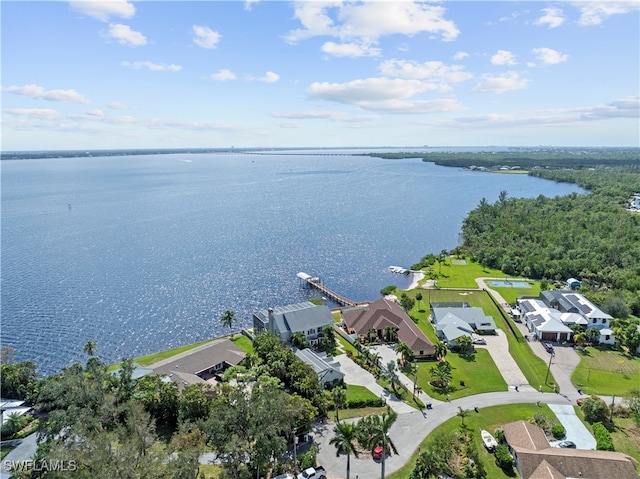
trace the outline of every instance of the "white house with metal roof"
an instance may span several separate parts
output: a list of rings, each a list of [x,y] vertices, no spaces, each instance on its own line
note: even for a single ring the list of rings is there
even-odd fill
[[[457,345],[457,339],[463,336],[467,336],[471,338],[474,332],[485,334],[495,334],[496,326],[493,318],[485,315],[481,307],[471,307],[466,303],[432,303],[431,308],[432,313],[431,317],[437,336],[443,341],[452,346]]]
[[[550,308],[556,309],[561,312],[568,312],[580,314],[588,321],[587,328],[610,329],[610,322],[613,317],[601,310],[589,300],[581,294],[576,292],[557,290],[547,290],[541,292],[540,297],[543,302]]]
[[[326,356],[326,353],[317,353],[307,347],[306,349],[299,349],[294,352],[296,356],[311,366],[318,376],[318,381],[324,385],[331,384],[336,384],[344,380],[344,374],[340,370],[340,364],[336,361],[334,361]]]
[[[293,334],[299,332],[304,333],[307,341],[311,344],[316,344],[321,336],[324,328],[333,325],[334,320],[330,310],[326,305],[316,305],[308,301],[305,302],[279,307],[262,310],[254,313],[253,318],[254,333],[257,334],[263,331],[270,331],[278,336],[285,341],[290,341]]]
[[[586,321],[582,316],[576,313],[564,313],[548,307],[544,302],[538,299],[527,298],[522,300],[522,298],[517,300],[518,309],[523,313],[524,321],[530,331],[540,340],[556,341],[558,342],[571,340],[573,333],[568,324],[579,324],[583,325]]]

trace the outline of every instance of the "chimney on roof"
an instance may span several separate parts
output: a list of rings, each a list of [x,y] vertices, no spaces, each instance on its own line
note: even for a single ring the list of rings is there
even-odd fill
[[[268,330],[273,333],[275,333],[275,321],[274,312],[273,308],[268,308]]]

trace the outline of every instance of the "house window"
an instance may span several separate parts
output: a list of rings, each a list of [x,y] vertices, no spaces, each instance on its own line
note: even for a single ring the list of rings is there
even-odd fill
[[[592,321],[594,324],[597,322],[597,319],[594,318]]]
[[[307,335],[310,335],[315,334],[316,331],[315,328],[311,328],[313,329],[309,329],[307,332]]]
[[[419,353],[420,356],[424,355],[424,354],[423,350],[420,350]]]
[[[607,320],[603,318],[602,320],[602,324],[606,324],[606,322]]]
[[[607,341],[610,340],[610,335],[606,335],[605,338]]]

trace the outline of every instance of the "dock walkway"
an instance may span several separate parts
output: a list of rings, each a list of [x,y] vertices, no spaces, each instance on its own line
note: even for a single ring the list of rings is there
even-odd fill
[[[305,272],[300,272],[296,275],[304,284],[304,285],[315,289],[325,296],[341,306],[357,307],[363,303],[358,303],[336,293],[323,285],[319,277],[313,277]]]

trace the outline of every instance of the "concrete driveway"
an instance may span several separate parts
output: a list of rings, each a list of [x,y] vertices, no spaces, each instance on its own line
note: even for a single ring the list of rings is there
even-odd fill
[[[574,407],[570,405],[554,404],[547,404],[557,417],[559,421],[566,429],[566,439],[575,443],[578,449],[596,449],[596,441],[589,431],[576,415]]]
[[[497,335],[486,335],[481,337],[486,340],[487,345],[475,345],[475,348],[482,348],[487,349],[489,353],[508,386],[508,388],[513,389],[517,386],[520,388],[530,387],[526,378],[517,364],[509,352],[509,347],[507,338],[505,334],[502,330],[496,330]]]
[[[340,363],[340,369],[345,375],[344,382],[348,384],[359,385],[364,386],[378,397],[383,397],[388,405],[399,414],[404,414],[416,412],[416,409],[408,405],[393,395],[386,392],[386,390],[376,383],[375,377],[370,373],[362,368],[344,354],[333,357],[334,360]]]

